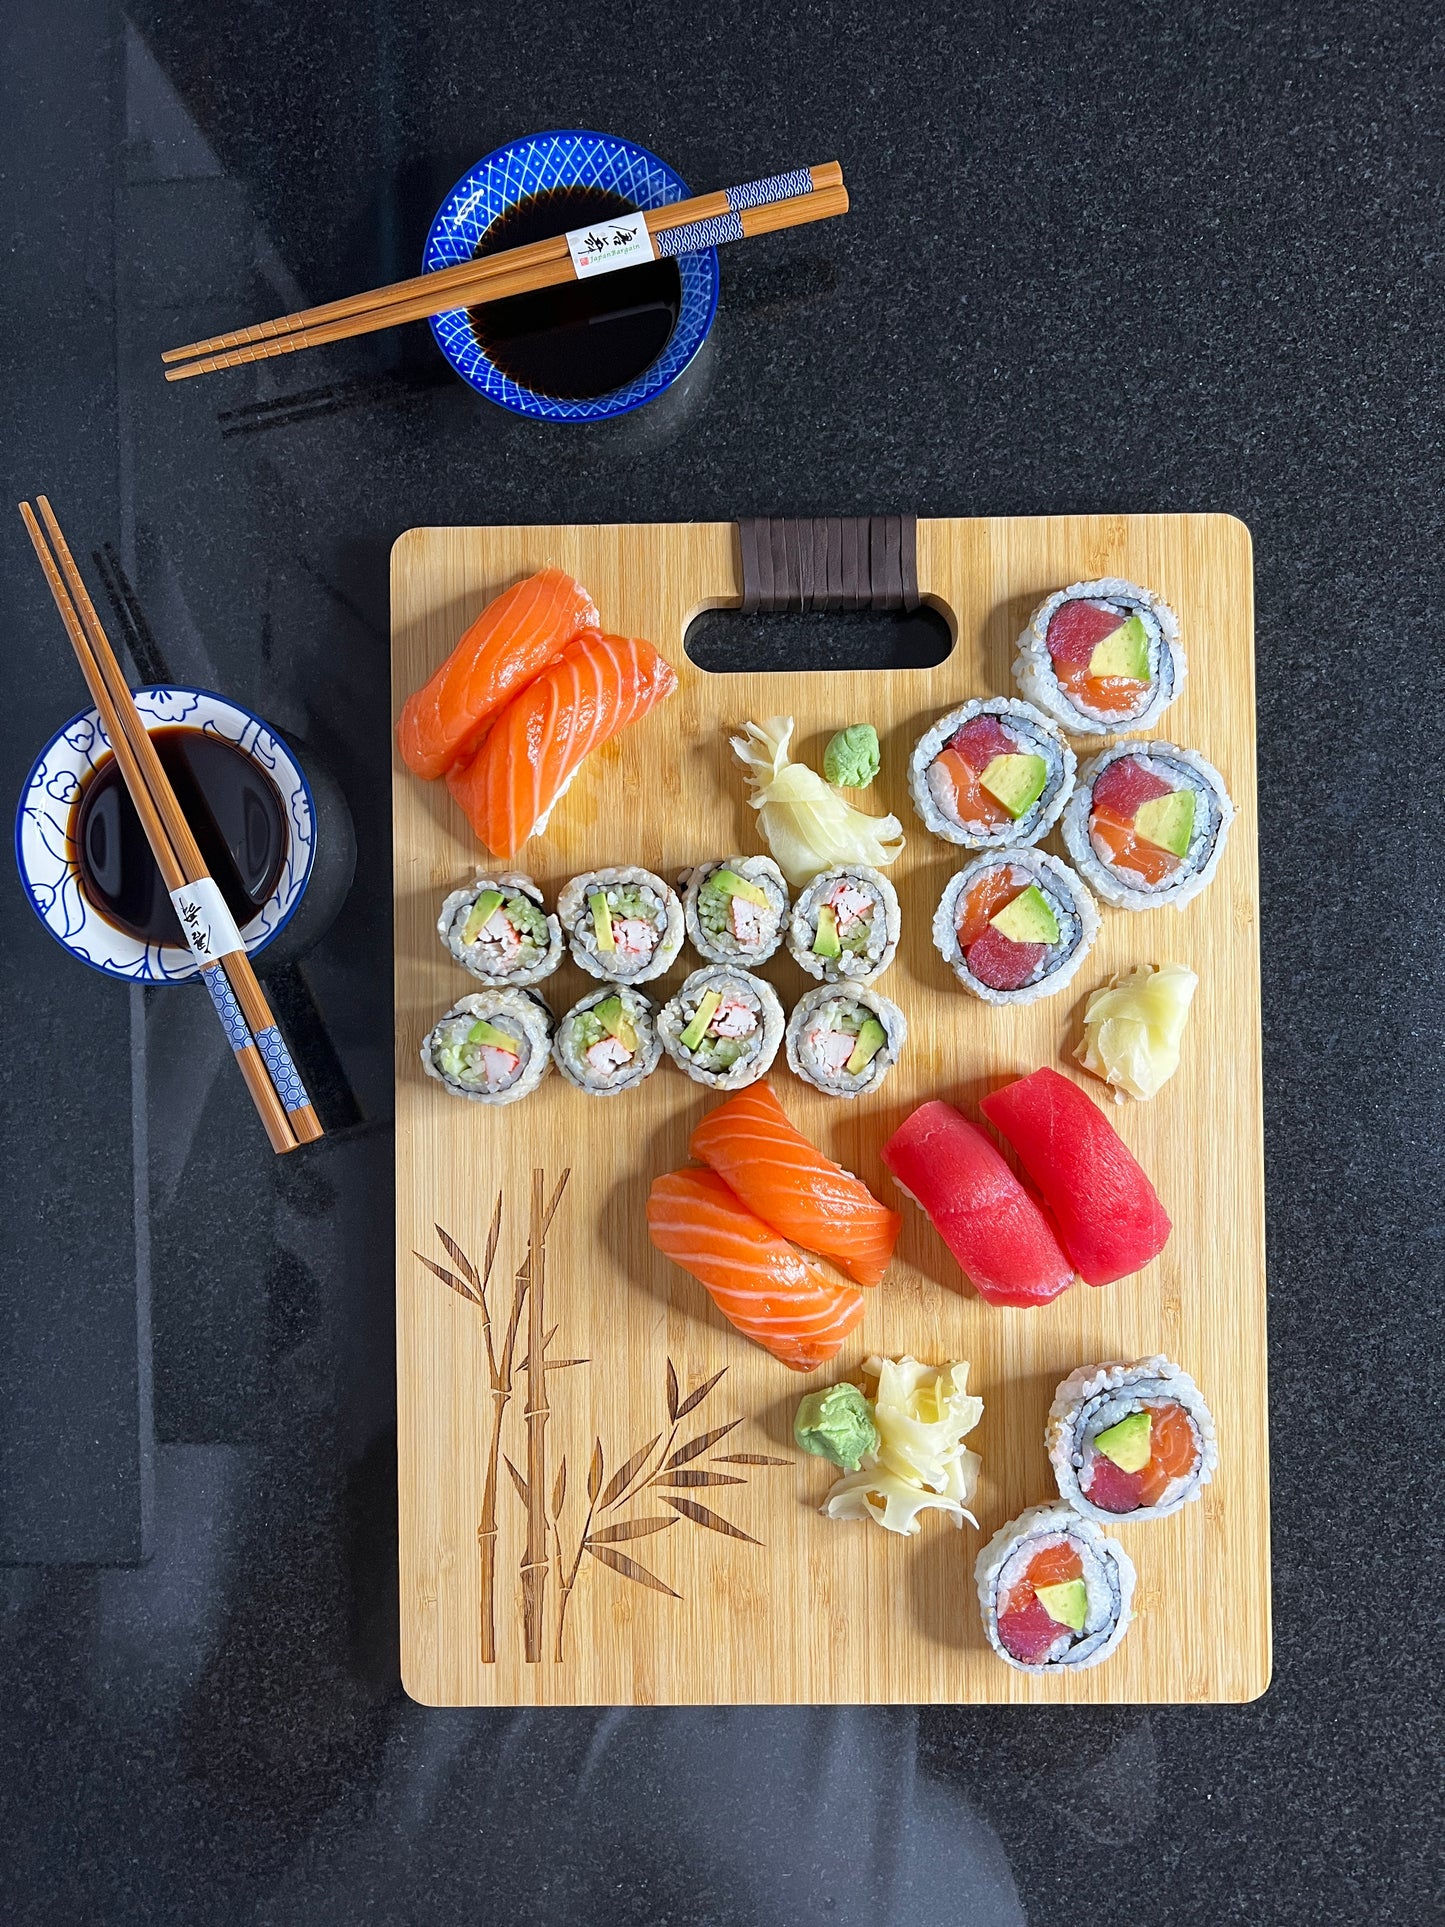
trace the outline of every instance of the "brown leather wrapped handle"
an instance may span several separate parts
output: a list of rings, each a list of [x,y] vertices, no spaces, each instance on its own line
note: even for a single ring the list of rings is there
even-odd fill
[[[815,610],[912,610],[918,607],[915,516],[874,516],[870,517],[740,518],[742,611]]]

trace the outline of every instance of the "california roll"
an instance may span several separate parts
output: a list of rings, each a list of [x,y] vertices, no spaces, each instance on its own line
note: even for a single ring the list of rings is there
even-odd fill
[[[1046,1443],[1061,1497],[1078,1511],[1095,1520],[1163,1518],[1199,1497],[1218,1465],[1214,1421],[1190,1374],[1160,1355],[1133,1363],[1109,1362],[1079,1368],[1057,1387],[1046,1427]]]
[[[797,900],[790,921],[787,940],[790,953],[808,974],[827,983],[846,981],[864,984],[885,970],[896,956],[901,924],[899,902],[892,884],[876,869],[859,865],[828,869],[813,879]]]
[[[496,877],[478,876],[472,884],[452,892],[444,900],[437,926],[439,935],[453,957],[468,972],[485,983],[525,986],[542,980],[556,970],[562,955],[562,932],[557,916],[546,914],[541,893],[531,879],[518,873]]]
[[[773,955],[784,939],[790,903],[788,886],[777,864],[768,856],[732,857],[697,866],[682,879],[685,923],[689,939],[700,954],[712,963],[753,968]]]
[[[1078,736],[1141,731],[1155,723],[1178,694],[1186,672],[1176,613],[1157,593],[1125,579],[1109,578],[1075,584],[1049,595],[1036,608],[1019,640],[1014,674],[1021,694]]]
[[[939,719],[920,737],[909,763],[909,785],[915,809],[927,827],[944,840],[973,849],[1035,844],[1058,819],[1073,785],[1076,758],[1057,727],[1029,703],[1007,698],[970,701]]]
[[[1099,931],[1099,917],[1092,899],[1075,872],[1055,857],[1028,848],[980,855],[949,879],[934,917],[933,938],[943,958],[966,988],[988,1004],[1028,1004],[1058,992],[1073,978]]]
[[[464,997],[441,1017],[421,1042],[421,1060],[425,1072],[452,1094],[480,1104],[500,1105],[515,1102],[534,1090],[548,1070],[553,1025],[550,1011],[539,995],[522,987],[500,986]]]
[[[1181,908],[1211,882],[1222,856],[1234,810],[1220,773],[1197,752],[1157,741],[1140,744],[1119,744],[1103,752],[1086,765],[1062,820],[1064,841],[1084,881],[1107,903],[1127,910],[1145,910],[1168,904]]]
[[[897,1060],[907,1036],[907,1021],[898,1006],[871,988],[826,985],[805,994],[793,1010],[786,1029],[786,1058],[794,1073],[826,1095],[852,1099],[878,1087]]]
[[[552,1050],[559,1070],[568,1081],[590,1095],[607,1096],[638,1086],[656,1068],[662,1054],[651,1002],[641,993],[625,986],[606,986],[580,999],[558,1023]]]
[[[1000,1529],[977,1557],[975,1575],[984,1627],[990,1645],[1011,1666],[1034,1675],[1077,1671],[1098,1664],[1119,1646],[1130,1621],[1136,1570],[1124,1550],[1064,1503],[1033,1506]]]
[[[590,975],[614,982],[641,983],[661,975],[676,957],[682,945],[684,930],[682,906],[676,894],[656,875],[640,867],[610,867],[585,873],[568,882],[559,895],[557,913],[568,936],[573,959]]]
[[[774,989],[762,979],[734,966],[712,965],[693,972],[658,1015],[657,1026],[662,1045],[677,1066],[695,1081],[726,1092],[741,1089],[767,1073],[784,1036],[783,1010]]]

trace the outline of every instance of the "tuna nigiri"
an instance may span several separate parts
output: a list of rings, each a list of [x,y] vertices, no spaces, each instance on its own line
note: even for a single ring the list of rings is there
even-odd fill
[[[655,1179],[647,1208],[649,1235],[656,1248],[700,1280],[731,1324],[794,1371],[807,1372],[830,1361],[863,1315],[865,1299],[859,1290],[833,1285],[814,1261],[788,1244],[742,1204],[725,1183],[712,1171],[681,1170]]]
[[[398,723],[399,748],[408,767],[423,778],[436,779],[476,748],[483,726],[517,691],[558,658],[569,641],[581,631],[601,628],[599,614],[586,588],[562,571],[550,567],[526,578],[490,602],[466,631],[450,656],[423,687],[408,698]]]
[[[586,755],[653,708],[678,687],[675,672],[647,641],[584,633],[569,644],[558,659],[524,688],[494,720],[474,758],[448,773],[448,786],[480,839],[497,857],[509,858],[540,827]]]
[[[861,1286],[876,1286],[887,1267],[901,1228],[900,1216],[880,1203],[857,1177],[826,1157],[794,1128],[769,1085],[760,1083],[743,1090],[707,1114],[691,1136],[690,1153],[718,1173],[744,1203],[776,1231],[808,1249],[832,1259]]]

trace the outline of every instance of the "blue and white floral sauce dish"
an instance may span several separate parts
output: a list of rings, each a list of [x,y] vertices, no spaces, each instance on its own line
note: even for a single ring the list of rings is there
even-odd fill
[[[712,327],[718,302],[719,272],[715,247],[669,259],[494,304],[494,313],[457,308],[431,318],[431,328],[443,354],[461,379],[496,405],[525,417],[562,423],[593,423],[630,414],[672,387],[695,360]],[[519,245],[575,225],[567,213],[546,213],[574,207],[576,227],[595,220],[588,199],[605,208],[600,196],[616,196],[616,207],[655,208],[688,198],[689,188],[663,160],[631,141],[582,129],[534,135],[493,150],[460,179],[440,207],[427,237],[422,267],[426,273],[473,259],[490,228],[490,248]],[[628,329],[634,346],[643,341],[642,364],[604,392],[591,392],[586,379],[588,356],[602,356],[601,343],[621,343]],[[549,325],[571,310],[569,326],[508,340],[505,328],[518,324],[521,303],[550,303]],[[542,375],[549,355],[573,379],[548,382]],[[588,314],[606,288],[614,307],[606,316]],[[656,275],[666,280],[660,301],[638,278]],[[654,341],[645,332],[664,308],[671,314]]]
[[[74,839],[77,805],[94,772],[111,756],[110,741],[94,709],[72,718],[41,751],[24,786],[15,820],[15,853],[21,881],[34,910],[50,934],[75,958],[110,977],[141,984],[179,983],[196,977],[200,966],[185,946],[143,942],[106,918],[83,890]],[[149,730],[186,728],[222,738],[243,752],[269,781],[280,805],[288,843],[274,889],[242,931],[249,955],[263,951],[286,928],[301,906],[316,858],[315,813],[311,788],[294,753],[264,721],[233,701],[204,690],[174,686],[159,686],[135,691],[135,703]]]

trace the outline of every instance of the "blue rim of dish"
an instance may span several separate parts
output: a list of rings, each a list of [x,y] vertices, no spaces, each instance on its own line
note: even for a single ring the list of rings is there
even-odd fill
[[[602,396],[580,399],[545,396],[519,385],[494,365],[477,343],[465,308],[452,309],[429,319],[434,338],[451,367],[472,388],[493,403],[525,417],[562,422],[594,422],[633,413],[674,383],[693,361],[711,329],[718,303],[719,273],[715,248],[677,257],[682,295],[677,321],[659,357],[629,383]],[[536,163],[528,186],[526,151],[542,144],[597,143],[607,150],[615,176],[596,182],[621,188],[618,177],[626,167],[658,178],[628,196],[645,208],[663,206],[688,197],[689,189],[675,171],[649,150],[623,138],[580,128],[541,132],[497,147],[466,171],[445,198],[428,231],[423,256],[423,273],[470,259],[483,232],[505,208],[515,205],[522,193],[546,185],[589,184],[586,175],[552,174],[551,155]],[[463,213],[465,204],[475,205],[491,172],[511,162],[519,169],[519,180],[505,182],[483,221]],[[637,186],[635,172],[628,176],[629,187]]]
[[[130,984],[161,985],[190,982],[199,978],[199,964],[184,946],[141,944],[92,911],[113,936],[145,952],[134,971],[122,970],[109,963],[96,960],[74,946],[50,924],[28,875],[22,843],[27,803],[38,772],[71,730],[88,721],[101,730],[99,714],[95,707],[77,712],[52,734],[33,760],[20,791],[14,819],[13,850],[19,883],[42,928],[68,956],[114,981]],[[291,746],[271,724],[235,699],[197,685],[161,683],[136,689],[135,696],[177,695],[198,697],[232,711],[278,745],[295,771],[312,829],[304,863],[290,905],[260,941],[246,943],[249,957],[262,954],[291,922],[305,898],[315,861],[315,800],[306,772]],[[174,971],[156,975],[148,967],[151,954],[171,954],[184,961]],[[288,844],[295,844],[291,813],[292,798],[280,797],[287,824]],[[276,775],[261,764],[274,784]],[[106,736],[107,754],[114,753]],[[154,718],[157,726],[169,726]]]

